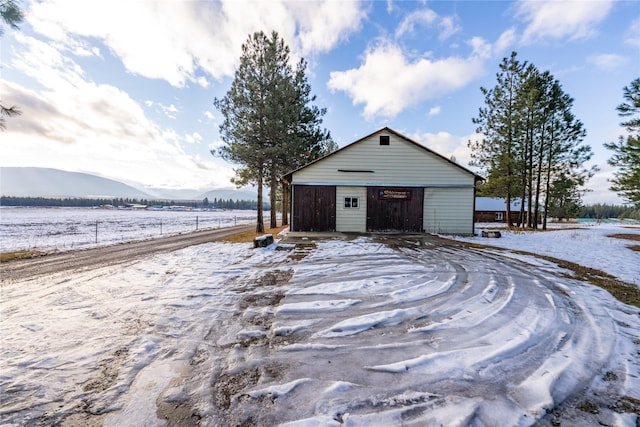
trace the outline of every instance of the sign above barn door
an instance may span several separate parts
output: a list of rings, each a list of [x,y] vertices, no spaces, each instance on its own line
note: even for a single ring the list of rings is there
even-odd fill
[[[378,200],[406,200],[408,201],[412,199],[412,190],[384,189],[380,189],[378,192]]]

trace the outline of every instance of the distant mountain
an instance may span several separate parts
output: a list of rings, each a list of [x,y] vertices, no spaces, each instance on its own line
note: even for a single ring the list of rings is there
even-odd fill
[[[230,199],[237,200],[248,200],[257,201],[257,190],[253,191],[248,190],[226,189],[215,189],[202,194],[198,198],[199,201],[207,197],[211,203],[215,199],[221,199],[226,200]],[[268,192],[265,192],[265,201],[267,201],[266,198],[268,196]]]
[[[69,197],[74,198],[128,198],[147,199],[152,197],[148,194],[133,187],[117,181],[85,173],[71,172],[48,168],[22,167],[0,167],[0,193],[4,196],[61,198]]]
[[[202,195],[202,190],[183,189],[173,189],[150,187],[143,187],[143,189],[146,193],[150,194],[152,198],[160,200],[202,200],[201,193]]]
[[[229,189],[217,189],[203,193],[202,190],[184,189],[145,188],[144,191],[121,182],[86,173],[72,172],[48,168],[24,167],[0,167],[0,195],[4,196],[25,197],[66,198],[125,198],[155,200],[178,200],[201,201],[207,197],[211,202],[215,199],[252,200],[257,200],[256,191]]]

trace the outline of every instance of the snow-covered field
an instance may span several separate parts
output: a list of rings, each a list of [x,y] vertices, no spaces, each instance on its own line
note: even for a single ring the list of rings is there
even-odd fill
[[[500,230],[502,237],[498,239],[491,238],[473,237],[469,238],[455,237],[456,240],[485,244],[498,247],[529,252],[541,255],[549,256],[606,272],[626,282],[640,287],[640,252],[630,250],[627,246],[640,245],[640,241],[607,237],[614,234],[631,234],[640,235],[640,224],[617,224],[592,222],[579,224],[550,224],[550,232],[512,231]],[[497,224],[476,224],[476,232],[479,235],[483,229],[488,231],[496,228]]]
[[[63,250],[87,248],[129,241],[146,239],[199,230],[226,227],[255,222],[256,215],[255,211],[240,210],[216,211],[138,210],[75,208],[23,208],[1,207],[0,212],[0,252],[29,249],[48,250],[54,249]]]
[[[445,426],[580,425],[637,426],[640,407],[640,309],[622,304],[599,288],[564,277],[556,265],[531,257],[506,258],[502,252],[443,245],[428,239],[402,239],[384,236],[297,241],[253,250],[246,244],[211,243],[149,258],[125,268],[115,267],[12,284],[1,289],[0,310],[0,425],[61,425],[150,426],[172,425],[401,426]],[[591,241],[610,262],[609,272],[618,276],[638,277],[638,255],[606,234],[640,233],[638,229],[588,227],[576,242],[568,230],[533,234],[519,233],[500,239],[482,239],[482,243],[509,244],[523,250],[571,245],[573,254],[588,263]]]

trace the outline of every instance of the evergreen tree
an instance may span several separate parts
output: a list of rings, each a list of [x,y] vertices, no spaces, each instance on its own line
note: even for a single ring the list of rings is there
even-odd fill
[[[319,128],[321,117],[327,111],[311,105],[316,97],[310,95],[310,88],[305,77],[306,63],[302,59],[295,69],[289,65],[289,48],[275,31],[268,38],[262,31],[250,36],[243,46],[240,66],[235,75],[231,88],[223,99],[216,99],[214,104],[222,112],[224,119],[219,131],[225,144],[216,154],[239,165],[233,182],[240,187],[249,183],[258,186],[258,214],[256,232],[263,232],[263,185],[270,186],[271,227],[276,227],[276,199],[281,177],[284,173],[298,166],[296,161],[309,161],[319,157],[330,140],[329,133]]]
[[[0,0],[0,17],[5,24],[14,29],[19,29],[18,25],[23,19],[23,15],[18,5],[18,2],[14,0]],[[23,113],[15,106],[6,107],[0,100],[0,130],[4,130],[6,127],[4,118],[17,116]],[[0,24],[0,36],[3,36],[3,26]]]
[[[278,55],[278,50],[262,31],[250,36],[242,48],[239,68],[237,69],[230,89],[222,99],[215,99],[214,104],[222,113],[224,120],[220,127],[220,134],[225,144],[217,153],[223,158],[239,165],[233,182],[240,186],[251,183],[256,185],[258,202],[256,232],[264,232],[263,201],[263,189],[265,178],[268,174],[270,150],[275,142],[269,139],[271,127],[277,119],[270,110],[270,103],[277,88],[273,84],[279,70],[286,66]]]
[[[274,196],[271,200],[272,212],[275,219],[276,194],[277,188],[280,188],[282,220],[283,225],[288,224],[289,199],[288,197],[290,189],[287,183],[281,179],[283,175],[325,155],[335,150],[338,146],[332,141],[329,131],[321,128],[322,117],[326,112],[326,108],[320,108],[312,104],[316,100],[316,96],[311,94],[311,88],[307,81],[306,72],[307,63],[302,59],[297,65],[287,95],[286,104],[287,102],[288,125],[277,156],[274,163],[273,174],[279,187],[272,185],[271,190]]]
[[[581,195],[577,184],[582,180],[572,177],[567,177],[564,173],[560,173],[556,180],[552,184],[549,191],[550,192],[549,215],[562,220],[569,218],[576,218],[582,210]]]
[[[620,124],[630,133],[627,137],[620,136],[618,143],[604,143],[605,147],[615,152],[608,162],[609,164],[619,168],[614,174],[615,178],[611,181],[613,184],[610,189],[620,194],[629,202],[640,208],[640,93],[640,78],[636,78],[629,86],[624,88],[623,93],[625,101],[617,107],[618,115],[622,117],[629,117],[631,119]]]
[[[508,225],[511,225],[510,207],[512,198],[519,193],[520,180],[516,173],[517,169],[516,156],[522,129],[520,124],[521,118],[517,106],[517,98],[523,84],[526,63],[522,63],[516,59],[517,53],[513,51],[509,58],[504,58],[500,66],[500,70],[497,74],[497,85],[491,89],[481,87],[481,91],[485,97],[485,106],[479,109],[479,116],[471,120],[478,126],[476,132],[484,136],[481,141],[469,143],[473,165],[483,167],[488,174],[488,179],[483,190],[484,194],[506,198],[506,213]]]
[[[540,198],[544,197],[543,229],[545,228],[550,208],[563,208],[567,212],[576,212],[576,208],[566,209],[568,203],[580,195],[580,188],[594,171],[584,169],[583,164],[592,157],[591,147],[581,145],[586,133],[582,124],[572,113],[573,99],[564,92],[559,82],[548,72],[540,73],[534,65],[518,62],[513,52],[510,58],[504,58],[497,76],[498,84],[491,90],[481,88],[485,98],[485,107],[481,108],[478,118],[473,119],[479,126],[477,131],[485,137],[482,141],[470,144],[474,164],[485,167],[489,179],[480,189],[483,195],[507,198],[507,216],[512,197],[519,196],[522,201],[519,218],[519,225],[537,228],[540,214]]]
[[[4,23],[13,29],[19,29],[18,24],[22,22],[23,18],[23,14],[18,5],[18,1],[14,0],[0,0],[0,17]],[[2,36],[4,31],[3,27],[4,26],[0,25],[0,36]]]
[[[543,150],[545,154],[544,163],[544,190],[545,194],[543,220],[543,229],[547,229],[547,222],[553,199],[552,189],[555,181],[569,180],[573,188],[570,192],[579,191],[579,187],[583,186],[587,179],[591,177],[596,169],[595,167],[589,170],[583,168],[583,164],[589,160],[593,154],[590,146],[581,144],[586,136],[586,131],[581,121],[576,118],[571,111],[574,99],[564,92],[559,82],[554,79],[551,88],[547,117],[545,119],[546,131]],[[562,187],[567,187],[569,183],[565,183]]]

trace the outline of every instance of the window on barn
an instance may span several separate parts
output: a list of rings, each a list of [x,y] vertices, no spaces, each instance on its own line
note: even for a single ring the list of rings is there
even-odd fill
[[[496,212],[495,215],[495,220],[500,221],[504,219],[503,214],[503,212]]]
[[[344,208],[358,208],[359,206],[359,202],[358,197],[345,197],[344,200]]]
[[[390,145],[390,137],[387,135],[381,135],[380,138],[380,145]]]

